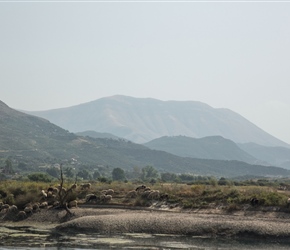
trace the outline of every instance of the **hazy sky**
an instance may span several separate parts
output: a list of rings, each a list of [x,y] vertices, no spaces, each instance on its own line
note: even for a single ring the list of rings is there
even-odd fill
[[[10,2],[0,1],[0,99],[12,108],[32,111],[67,107],[118,94],[136,97],[150,97],[162,100],[190,100],[204,102],[215,108],[228,108],[240,114],[267,132],[290,144],[290,1],[256,2],[198,2],[144,2],[91,1],[57,2]]]

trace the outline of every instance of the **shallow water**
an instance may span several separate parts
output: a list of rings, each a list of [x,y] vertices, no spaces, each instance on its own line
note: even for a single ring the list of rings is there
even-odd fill
[[[109,235],[93,234],[54,235],[50,230],[42,229],[38,229],[30,227],[0,227],[0,250],[9,250],[13,249],[22,250],[30,249],[35,250],[45,249],[54,250],[75,250],[80,249],[84,250],[97,249],[134,249],[138,250],[155,249],[161,250],[172,249],[212,250],[274,250],[283,250],[290,249],[290,241],[286,242],[256,241],[252,240],[244,241],[221,239],[172,235],[144,234],[129,234]]]

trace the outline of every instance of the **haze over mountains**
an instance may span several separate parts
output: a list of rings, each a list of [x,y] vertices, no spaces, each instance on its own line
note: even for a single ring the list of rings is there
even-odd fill
[[[282,147],[271,147],[263,146],[253,143],[237,144],[230,140],[219,136],[212,136],[201,138],[193,138],[182,136],[177,136],[171,137],[165,136],[151,141],[144,144],[146,147],[157,150],[161,150],[173,154],[183,157],[188,157],[204,159],[234,160],[246,162],[250,164],[254,164],[270,166],[277,166],[290,169],[290,149]]]
[[[16,162],[25,162],[32,165],[36,162],[36,164],[61,162],[73,159],[80,163],[80,167],[84,164],[89,164],[107,166],[112,168],[116,167],[120,167],[128,170],[136,166],[141,168],[145,166],[150,165],[162,172],[189,173],[204,175],[210,175],[228,177],[248,175],[265,176],[290,176],[290,171],[279,167],[267,167],[259,165],[252,165],[241,161],[231,160],[197,159],[189,157],[182,157],[158,150],[152,150],[142,145],[137,144],[121,139],[97,138],[78,136],[63,129],[42,118],[26,114],[15,110],[0,101],[0,158],[4,159],[9,158]]]
[[[165,136],[151,141],[143,144],[149,148],[158,150],[162,150],[183,157],[188,157],[206,159],[232,160],[237,160],[246,162],[252,164],[257,164],[260,162],[251,155],[242,150],[232,141],[224,138],[220,136],[214,136],[199,138],[199,139],[182,136],[177,136],[171,137]]]
[[[251,142],[266,146],[275,146],[290,147],[288,144],[278,139],[264,131],[240,115],[228,109],[215,109],[204,103],[191,101],[164,101],[148,98],[136,98],[118,95],[99,99],[94,101],[66,108],[44,111],[26,112],[47,119],[53,123],[72,132],[81,132],[89,130],[105,133],[110,133],[137,143],[144,143],[163,136],[175,136],[182,135],[190,137],[199,138],[210,136],[220,136],[238,143],[247,143]]]

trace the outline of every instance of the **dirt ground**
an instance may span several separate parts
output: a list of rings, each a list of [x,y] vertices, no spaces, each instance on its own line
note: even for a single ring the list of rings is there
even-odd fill
[[[2,216],[1,224],[5,225],[24,226],[32,226],[42,228],[51,228],[57,233],[62,234],[92,232],[105,234],[128,233],[178,234],[183,235],[220,237],[229,237],[233,238],[242,237],[270,238],[277,239],[290,240],[290,213],[273,211],[276,209],[260,210],[242,210],[229,212],[219,208],[211,209],[198,209],[184,210],[177,208],[172,209],[164,208],[143,208],[102,207],[93,206],[87,207],[71,208],[72,215],[63,210],[53,208],[43,209],[30,215],[25,219],[16,221],[10,220]]]

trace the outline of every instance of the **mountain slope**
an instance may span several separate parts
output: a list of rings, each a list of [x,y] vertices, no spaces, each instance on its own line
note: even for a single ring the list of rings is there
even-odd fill
[[[170,136],[183,135],[196,138],[218,135],[239,143],[255,142],[261,145],[290,147],[289,145],[274,137],[259,128],[238,114],[228,109],[215,109],[204,103],[191,101],[163,101],[147,98],[135,98],[123,96],[114,96],[103,98],[90,102],[71,107],[53,110],[32,112],[26,112],[49,120],[55,124],[72,132],[80,132],[88,130],[92,130],[104,133],[110,133],[122,138],[128,139],[138,143],[143,143],[164,136]]]
[[[238,144],[238,145],[241,149],[257,158],[267,162],[272,165],[279,166],[289,169],[290,169],[290,150],[289,148],[279,147],[267,147],[263,146],[253,143],[247,143],[243,144]]]
[[[144,145],[151,149],[162,150],[167,152],[173,154],[183,157],[199,158],[204,159],[234,160],[242,161],[253,164],[255,164],[259,161],[249,154],[240,149],[235,143],[231,141],[220,136],[213,136],[201,138],[199,139],[182,136],[178,136],[170,137],[165,136],[151,141],[147,143],[143,144]]]
[[[78,164],[76,167],[81,167],[86,164],[96,166],[100,165],[107,166],[112,168],[119,167],[129,170],[136,166],[141,168],[148,165],[151,165],[161,172],[192,173],[202,175],[209,175],[229,177],[246,175],[271,176],[290,176],[290,171],[282,168],[253,165],[238,161],[229,161],[213,160],[195,159],[187,157],[181,157],[170,154],[163,151],[151,150],[144,146],[121,139],[115,140],[114,139],[100,138],[96,139],[88,137],[77,136],[55,125],[44,119],[22,113],[9,108],[6,104],[0,102],[0,158],[5,158],[9,157],[15,162],[24,162],[29,164],[52,163],[67,161],[73,158],[77,160]]]
[[[81,132],[78,132],[74,134],[81,136],[86,136],[94,138],[101,138],[116,139],[120,139],[120,138],[112,134],[108,133],[102,133],[94,131],[85,131]]]

